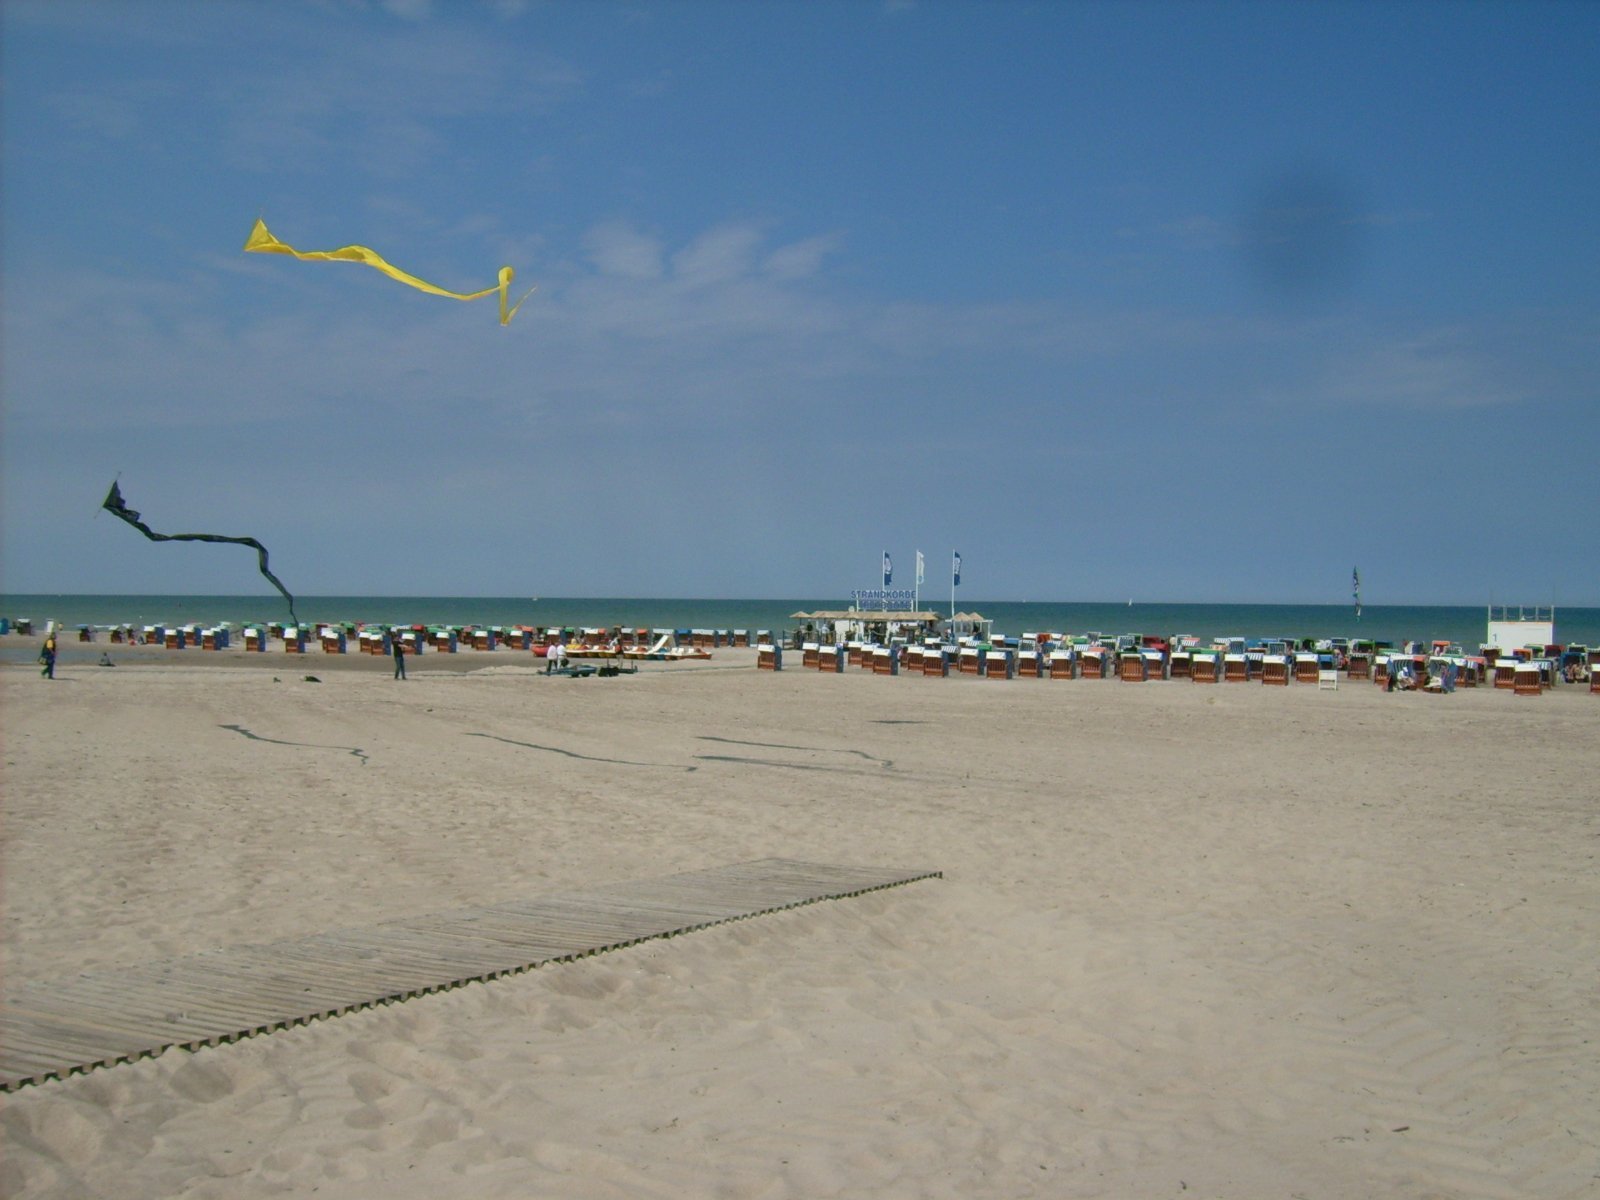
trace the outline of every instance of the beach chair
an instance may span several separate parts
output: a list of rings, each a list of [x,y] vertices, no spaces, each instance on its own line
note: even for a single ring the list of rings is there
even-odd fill
[[[922,659],[926,652],[924,647],[917,646],[907,646],[902,651],[902,661],[904,669],[907,673],[920,675],[922,671]]]
[[[820,643],[807,642],[802,644],[802,669],[820,669]]]
[[[1246,683],[1250,681],[1251,675],[1251,666],[1249,657],[1244,654],[1229,653],[1224,656],[1224,682],[1231,683]]]
[[[1513,659],[1500,659],[1494,664],[1493,684],[1494,688],[1500,690],[1514,690],[1516,673],[1519,664]]]
[[[944,648],[925,647],[922,656],[922,674],[926,677],[947,677],[949,673],[950,659],[950,653]]]
[[[285,653],[305,654],[306,646],[306,633],[299,626],[285,627],[282,635]]]
[[[1535,661],[1518,662],[1514,668],[1512,688],[1514,695],[1540,695],[1544,689],[1540,664]]]
[[[1129,682],[1144,682],[1147,678],[1147,669],[1143,656],[1136,652],[1121,654],[1118,660],[1117,667],[1117,677],[1120,681]]]
[[[1073,679],[1075,675],[1075,657],[1073,651],[1069,649],[1051,650],[1047,656],[1047,667],[1049,679]]]
[[[757,668],[761,670],[782,671],[782,647],[773,643],[762,643],[757,645]]]
[[[1317,683],[1321,665],[1319,657],[1316,653],[1302,653],[1295,653],[1294,660],[1294,678],[1296,682],[1311,683]]]
[[[1014,678],[1015,664],[1015,657],[1009,649],[998,647],[992,647],[983,653],[981,671],[983,678],[1008,680]]]
[[[1372,673],[1372,661],[1371,656],[1365,653],[1351,653],[1347,661],[1346,676],[1350,679],[1361,679],[1370,678]]]
[[[846,648],[835,644],[825,644],[819,647],[818,669],[824,673],[841,673],[847,661],[847,653]]]
[[[1191,653],[1190,680],[1195,683],[1214,684],[1219,682],[1221,677],[1221,663],[1219,654],[1211,652],[1197,652]]]
[[[1079,677],[1086,680],[1091,679],[1097,680],[1107,678],[1107,654],[1104,649],[1097,647],[1084,648],[1078,657],[1078,667]]]
[[[1192,669],[1192,652],[1184,650],[1185,651],[1174,651],[1171,655],[1169,662],[1169,677],[1175,679],[1191,677]]]
[[[871,650],[871,668],[874,674],[881,675],[898,675],[900,664],[899,646],[877,646]]]
[[[1145,663],[1147,679],[1160,681],[1166,679],[1168,661],[1165,653],[1160,650],[1148,648],[1140,651]]]
[[[1044,674],[1044,655],[1035,650],[1021,651],[1017,654],[1016,673],[1018,677],[1035,679],[1042,678]]]
[[[338,654],[346,654],[347,644],[345,632],[341,629],[333,627],[324,627],[319,630],[319,638],[321,650],[325,653]]]
[[[958,674],[978,676],[981,672],[982,653],[976,646],[967,646],[961,648],[958,654],[956,662]]]
[[[1263,685],[1274,686],[1287,686],[1290,680],[1290,665],[1288,657],[1284,655],[1269,654],[1263,657],[1261,671],[1261,681]]]

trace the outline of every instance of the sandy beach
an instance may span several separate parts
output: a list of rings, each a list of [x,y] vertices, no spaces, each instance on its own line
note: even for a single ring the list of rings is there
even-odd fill
[[[1600,698],[1568,686],[1531,699],[1483,688],[1440,697],[1375,688],[910,678],[757,671],[747,650],[605,680],[550,679],[524,654],[421,655],[398,684],[383,659],[111,649],[115,670],[66,653],[53,683],[29,665],[4,666],[3,957],[5,987],[443,910],[773,856],[943,871],[943,878],[757,918],[193,1053],[181,1051],[0,1095],[0,1192],[9,1197],[687,1197],[993,1197],[1570,1198],[1600,1195]]]

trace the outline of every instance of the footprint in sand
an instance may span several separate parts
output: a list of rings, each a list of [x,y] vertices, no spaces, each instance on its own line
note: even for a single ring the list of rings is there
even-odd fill
[[[364,1104],[371,1104],[394,1092],[396,1085],[393,1078],[375,1070],[358,1069],[350,1073],[348,1081],[355,1096]]]
[[[347,1114],[343,1119],[345,1125],[353,1129],[366,1130],[375,1130],[387,1124],[387,1119],[378,1107],[371,1105],[365,1105]]]
[[[48,1101],[34,1106],[6,1109],[3,1120],[5,1127],[23,1142],[32,1141],[47,1152],[46,1157],[68,1164],[94,1161],[99,1156],[105,1141],[103,1129],[78,1110],[78,1105],[68,1102]]]
[[[186,1062],[174,1072],[168,1081],[174,1090],[190,1100],[202,1103],[211,1103],[231,1095],[239,1089],[244,1080],[245,1070],[229,1061],[195,1061]]]

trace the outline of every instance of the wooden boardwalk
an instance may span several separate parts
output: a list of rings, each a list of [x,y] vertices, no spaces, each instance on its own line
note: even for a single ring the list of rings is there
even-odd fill
[[[0,1008],[0,1090],[153,1055],[174,1046],[194,1049],[436,991],[761,914],[935,877],[939,872],[834,866],[774,858],[646,880],[606,885],[508,904],[431,914],[360,929],[334,931],[294,940],[229,948],[169,961],[21,986],[7,994]]]

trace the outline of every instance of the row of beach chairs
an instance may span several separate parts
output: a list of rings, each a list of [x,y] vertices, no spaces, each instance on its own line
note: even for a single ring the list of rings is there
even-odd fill
[[[847,669],[867,670],[877,674],[939,676],[955,674],[986,678],[1115,679],[1125,682],[1182,679],[1204,684],[1245,683],[1286,686],[1293,682],[1330,690],[1338,688],[1340,673],[1330,655],[1307,654],[1262,656],[1200,651],[1168,653],[1152,650],[1115,652],[1104,648],[1075,648],[1045,651],[979,646],[886,646],[850,643],[840,645],[808,642],[801,646],[801,668],[842,675]],[[1481,660],[1431,659],[1419,655],[1373,656],[1351,656],[1344,673],[1347,679],[1362,679],[1387,688],[1391,672],[1408,674],[1418,688],[1438,694],[1488,683],[1519,695],[1537,695],[1553,686],[1559,676],[1553,660],[1505,660],[1486,666]],[[779,645],[758,644],[757,669],[783,670],[784,649]],[[1600,651],[1591,655],[1587,690],[1600,695]]]
[[[459,649],[490,651],[500,649],[529,650],[557,643],[581,649],[615,648],[621,651],[647,649],[665,637],[669,645],[685,645],[700,649],[750,646],[753,642],[748,630],[687,630],[635,628],[546,629],[533,627],[396,628],[264,623],[245,625],[240,632],[247,652],[263,652],[278,644],[287,653],[307,653],[314,648],[335,655],[355,651],[385,656],[392,653],[392,639],[398,636],[411,654],[433,651],[453,654]],[[169,649],[225,649],[233,643],[234,632],[230,626],[111,626],[106,635],[113,644],[161,645]],[[79,627],[79,641],[92,642],[96,635],[92,627]],[[762,629],[756,637],[770,641],[770,632]]]

